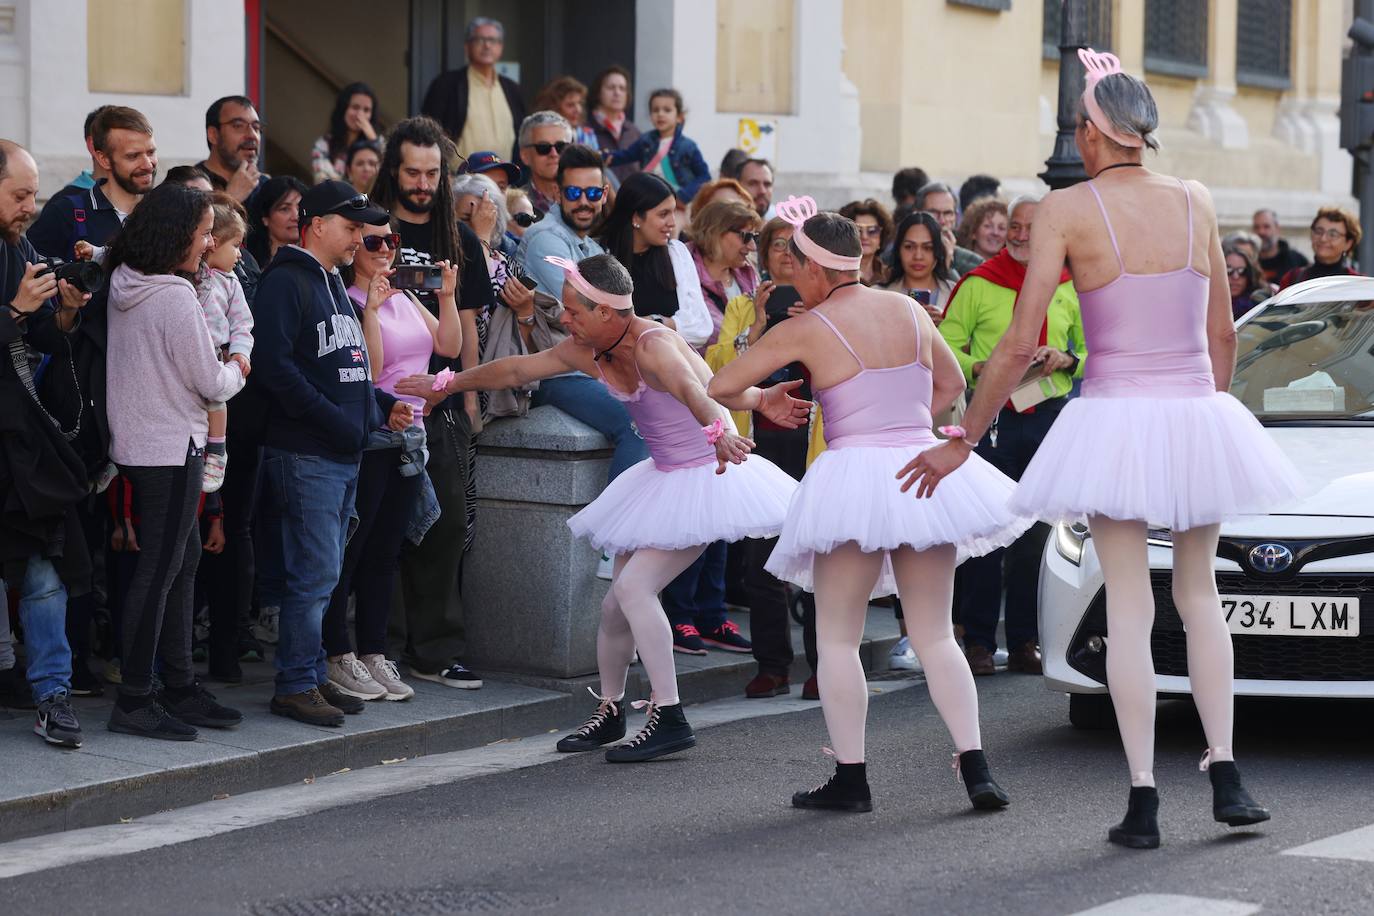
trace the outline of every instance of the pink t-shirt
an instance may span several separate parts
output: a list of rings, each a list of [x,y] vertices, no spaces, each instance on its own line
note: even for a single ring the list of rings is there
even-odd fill
[[[417,397],[397,394],[395,388],[398,381],[409,376],[428,372],[434,345],[433,336],[414,302],[403,292],[394,292],[378,309],[383,351],[383,368],[373,383],[414,408],[414,424],[421,424],[424,400]],[[365,309],[366,293],[355,286],[348,289],[348,293],[360,310]]]

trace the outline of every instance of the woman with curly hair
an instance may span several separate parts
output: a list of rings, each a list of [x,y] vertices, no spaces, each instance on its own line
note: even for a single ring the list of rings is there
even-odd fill
[[[167,740],[195,740],[198,726],[229,727],[239,724],[243,715],[220,705],[196,680],[191,653],[194,581],[200,552],[197,512],[200,502],[207,432],[206,401],[226,401],[242,388],[250,365],[241,353],[219,362],[192,280],[213,240],[212,195],[200,190],[165,183],[146,195],[109,248],[108,356],[106,374],[111,457],[133,489],[134,513],[139,519],[139,551],[125,601],[122,634],[122,684],[108,725],[111,731]],[[154,659],[161,658],[164,689],[156,695],[152,686]]]
[[[1004,202],[994,197],[986,197],[976,201],[965,210],[956,235],[958,245],[971,250],[984,259],[995,257],[1006,245],[1008,226],[1008,210]]]
[[[895,228],[892,217],[885,207],[876,200],[870,198],[860,201],[853,201],[840,208],[839,214],[855,222],[859,229],[862,254],[860,281],[867,286],[879,285],[884,282],[887,266],[882,262],[880,253],[891,243]]]

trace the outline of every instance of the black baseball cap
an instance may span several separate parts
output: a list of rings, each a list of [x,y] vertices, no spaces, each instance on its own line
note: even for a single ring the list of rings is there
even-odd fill
[[[506,174],[510,185],[518,185],[520,178],[520,169],[512,163],[502,160],[495,152],[487,151],[481,151],[469,155],[459,171],[460,174],[467,173],[479,174],[498,169],[503,170]]]
[[[389,221],[389,215],[386,210],[372,203],[368,197],[347,183],[336,180],[326,180],[307,190],[300,200],[299,209],[299,220],[303,225],[311,218],[337,214],[358,222],[373,225],[386,225]]]

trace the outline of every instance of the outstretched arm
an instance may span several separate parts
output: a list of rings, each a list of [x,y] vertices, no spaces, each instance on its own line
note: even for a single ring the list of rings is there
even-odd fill
[[[454,374],[443,387],[434,390],[435,376],[426,374],[410,376],[397,382],[397,393],[425,398],[427,412],[450,395],[458,392],[500,390],[523,387],[534,381],[581,368],[573,358],[571,339],[566,339],[553,348],[533,354],[507,357]]]
[[[800,359],[801,355],[796,346],[797,336],[793,321],[784,321],[766,333],[742,355],[722,367],[709,383],[708,392],[710,397],[731,410],[758,410],[764,392],[755,385],[780,369]]]

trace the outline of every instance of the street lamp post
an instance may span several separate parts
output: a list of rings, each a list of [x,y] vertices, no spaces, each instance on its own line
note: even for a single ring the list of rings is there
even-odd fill
[[[1052,153],[1046,161],[1046,169],[1038,176],[1053,189],[1057,190],[1084,181],[1087,177],[1074,141],[1077,104],[1085,86],[1085,76],[1083,67],[1077,56],[1078,49],[1087,47],[1088,33],[1088,11],[1090,0],[1061,0],[1059,43],[1060,59],[1058,94],[1058,128]]]

